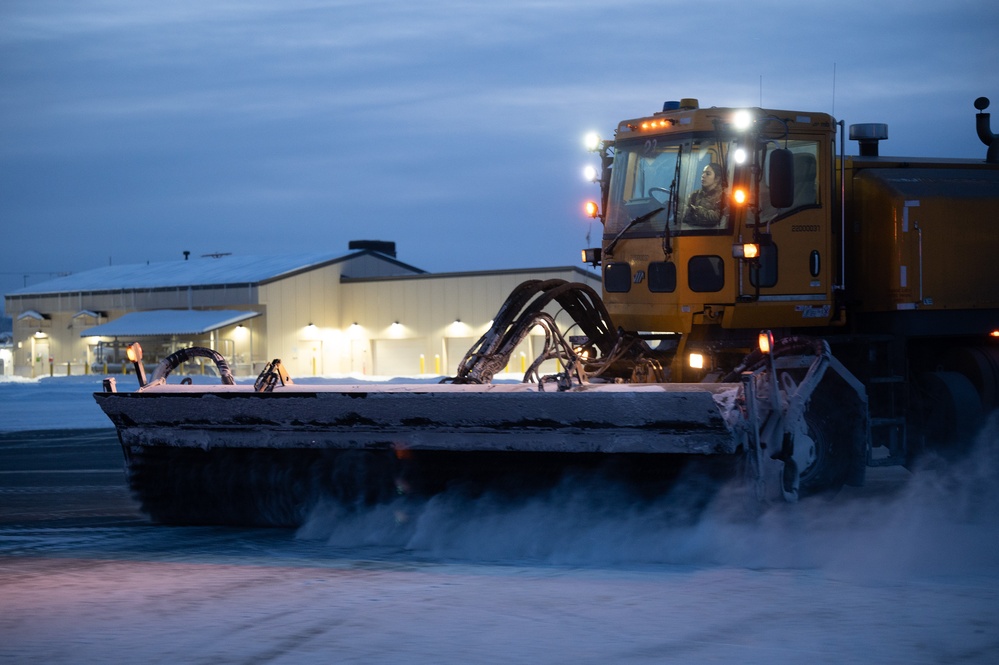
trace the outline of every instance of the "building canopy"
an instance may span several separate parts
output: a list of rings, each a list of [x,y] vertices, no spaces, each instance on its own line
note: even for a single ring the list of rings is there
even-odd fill
[[[81,331],[81,337],[131,337],[154,336],[189,335],[204,334],[217,329],[233,325],[257,316],[260,312],[232,310],[152,310],[128,313],[113,321]]]

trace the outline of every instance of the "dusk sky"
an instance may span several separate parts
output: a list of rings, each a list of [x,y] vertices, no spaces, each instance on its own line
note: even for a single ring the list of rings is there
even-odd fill
[[[582,178],[583,165],[597,161],[582,148],[582,135],[593,129],[610,138],[618,120],[653,113],[668,99],[698,97],[702,106],[760,106],[798,110],[830,112],[847,123],[886,122],[890,130],[881,153],[984,158],[986,149],[974,132],[974,98],[988,96],[999,113],[999,4],[994,0],[797,2],[527,0],[488,2],[370,0],[253,2],[181,2],[1,0],[0,19],[0,292],[6,293],[63,273],[122,263],[170,260],[216,252],[255,254],[346,250],[350,239],[393,240],[400,260],[433,272],[576,265],[589,230],[599,243],[600,227],[584,218],[580,205],[597,190]]]

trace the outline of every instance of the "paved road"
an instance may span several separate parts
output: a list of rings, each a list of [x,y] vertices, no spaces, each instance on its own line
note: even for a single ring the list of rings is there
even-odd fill
[[[746,522],[719,510],[698,520],[684,519],[664,504],[636,511],[592,490],[568,491],[513,507],[458,504],[443,496],[404,516],[394,505],[351,516],[332,508],[301,530],[167,527],[152,524],[138,511],[125,486],[117,439],[110,429],[0,434],[0,663],[44,662],[247,663],[661,663],[665,662],[990,663],[999,661],[999,563],[995,511],[974,508],[995,503],[995,485],[979,484],[973,496],[946,494],[956,485],[936,482],[913,494],[907,474],[876,474],[870,487],[837,499],[778,510]]]
[[[125,521],[134,522],[141,518],[125,484],[121,450],[113,430],[67,430],[60,431],[0,433],[0,526],[6,529],[16,525],[44,528],[65,527],[73,523],[82,527]]]

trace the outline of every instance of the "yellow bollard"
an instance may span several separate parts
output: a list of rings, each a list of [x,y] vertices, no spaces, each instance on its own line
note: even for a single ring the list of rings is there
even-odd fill
[[[419,359],[419,371],[420,375],[425,375],[425,358],[424,354],[420,354]]]
[[[312,366],[312,376],[316,376],[317,374],[317,362],[315,357],[313,357],[311,362]]]
[[[71,364],[68,360],[66,364],[67,370],[67,376],[71,376]]]
[[[54,377],[54,362],[50,360],[49,366],[50,364],[50,377]]]
[[[521,356],[521,373],[526,373],[526,355],[522,351]]]
[[[439,354],[435,354],[435,374],[439,376],[441,373],[441,360]]]

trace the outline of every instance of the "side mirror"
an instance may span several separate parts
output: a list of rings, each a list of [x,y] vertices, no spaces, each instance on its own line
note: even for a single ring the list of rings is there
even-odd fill
[[[770,153],[769,173],[770,201],[773,208],[788,208],[793,205],[794,195],[794,176],[793,153],[786,149],[776,149]]]

